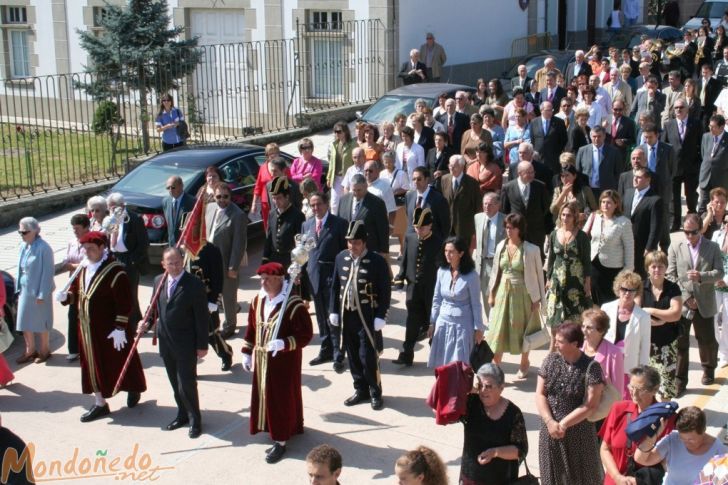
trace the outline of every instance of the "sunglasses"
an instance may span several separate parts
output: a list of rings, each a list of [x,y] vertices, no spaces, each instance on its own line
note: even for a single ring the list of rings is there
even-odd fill
[[[697,230],[683,230],[684,234],[687,236],[693,236],[698,234],[699,232],[699,230],[695,229]]]
[[[637,289],[627,288],[624,287],[620,287],[620,291],[626,293],[636,293],[637,291]]]
[[[30,233],[32,231],[24,230],[26,231],[20,230],[18,230],[18,234],[22,235],[26,235]]]
[[[219,200],[222,199],[229,199],[230,197],[230,195],[228,194],[222,194],[220,195],[215,195],[215,199]]]

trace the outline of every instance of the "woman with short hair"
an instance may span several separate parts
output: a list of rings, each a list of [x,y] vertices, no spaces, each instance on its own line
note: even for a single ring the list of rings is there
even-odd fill
[[[322,161],[313,155],[314,149],[313,141],[309,138],[302,138],[298,144],[298,148],[300,156],[294,159],[291,164],[290,171],[291,180],[299,184],[307,177],[313,180],[316,184],[317,190],[321,190],[322,165]]]
[[[624,389],[624,356],[621,348],[606,340],[605,336],[610,327],[609,316],[599,308],[590,308],[581,314],[581,327],[585,337],[582,350],[585,354],[599,363],[602,368],[605,380],[612,384],[622,395],[626,389]]]
[[[90,220],[90,231],[103,231],[103,220],[108,214],[108,205],[106,199],[99,195],[88,198],[86,207]]]
[[[567,144],[564,150],[576,154],[580,148],[591,143],[590,138],[590,125],[588,124],[590,115],[589,110],[585,107],[577,107],[574,111],[574,118],[575,122],[571,125],[567,132]]]

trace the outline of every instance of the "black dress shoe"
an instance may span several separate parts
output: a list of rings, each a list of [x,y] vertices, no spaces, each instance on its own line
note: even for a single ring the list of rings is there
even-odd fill
[[[235,332],[235,328],[226,328],[228,329],[223,329],[220,333],[221,337],[225,340],[229,340],[233,336]]]
[[[333,356],[324,356],[320,355],[309,361],[309,365],[314,366],[330,362],[333,360]]]
[[[224,371],[228,371],[231,369],[232,365],[232,356],[226,354],[222,359],[222,363],[221,370]]]
[[[192,424],[194,425],[191,425],[188,432],[188,436],[192,439],[194,439],[198,438],[201,434],[201,425],[197,424]]]
[[[372,397],[371,400],[371,406],[373,410],[379,410],[383,409],[383,401],[381,397]]]
[[[183,419],[178,417],[166,426],[166,430],[170,431],[178,429],[188,424],[189,420],[185,418],[186,419]]]
[[[266,455],[265,460],[267,463],[272,464],[276,463],[281,460],[286,451],[286,446],[276,442],[270,450]]]
[[[140,400],[141,394],[140,392],[128,392],[127,401],[127,407],[132,408],[133,408],[138,404]]]
[[[85,423],[93,421],[101,417],[106,416],[110,414],[110,410],[108,404],[104,404],[103,406],[94,405],[85,413],[81,416],[80,421]]]
[[[711,374],[713,373],[704,373],[701,382],[704,385],[710,385],[714,383],[714,375]]]
[[[334,361],[333,366],[334,371],[339,374],[342,374],[345,370],[345,365],[343,361]]]
[[[406,354],[407,353],[401,352],[396,360],[392,360],[392,364],[403,365],[409,367],[413,365],[413,357]]]
[[[347,406],[353,406],[370,400],[370,396],[368,394],[364,394],[359,392],[355,392],[352,396],[345,400],[344,403]]]

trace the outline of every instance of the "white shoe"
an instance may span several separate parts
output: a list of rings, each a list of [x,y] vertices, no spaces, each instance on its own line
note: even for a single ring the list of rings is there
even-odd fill
[[[66,360],[70,362],[72,362],[78,359],[79,358],[79,354],[77,353],[71,353],[66,356]]]

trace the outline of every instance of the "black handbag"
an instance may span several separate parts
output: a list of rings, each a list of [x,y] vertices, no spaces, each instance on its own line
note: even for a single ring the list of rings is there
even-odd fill
[[[510,485],[539,485],[539,479],[531,473],[525,460],[523,462],[526,471],[526,475],[519,477],[513,481],[510,482]]]
[[[473,372],[477,373],[478,369],[484,364],[489,363],[494,359],[494,353],[485,340],[481,340],[478,344],[474,345],[469,357],[469,364]]]

